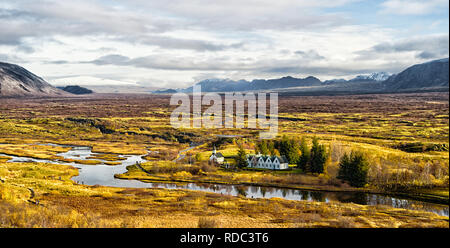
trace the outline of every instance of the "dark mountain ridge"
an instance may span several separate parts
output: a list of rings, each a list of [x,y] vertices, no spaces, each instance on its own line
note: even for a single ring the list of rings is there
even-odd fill
[[[54,87],[41,78],[32,73],[20,66],[13,64],[6,63],[0,62],[0,96],[62,96],[70,94]]]
[[[78,95],[88,94],[92,94],[93,92],[92,90],[76,85],[70,85],[66,86],[58,87],[57,88],[70,93]]]
[[[391,76],[386,80],[383,83],[386,89],[395,90],[414,89],[418,89],[434,87],[449,87],[449,58],[444,59],[436,60],[420,64],[414,65],[397,74]]]

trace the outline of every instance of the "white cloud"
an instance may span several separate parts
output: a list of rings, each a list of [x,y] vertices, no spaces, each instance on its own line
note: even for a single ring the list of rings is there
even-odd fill
[[[150,86],[173,87],[182,87],[208,77],[239,79],[271,78],[289,75],[298,77],[315,76],[325,80],[335,77],[351,77],[356,74],[373,72],[379,70],[394,72],[408,65],[448,54],[448,45],[443,45],[442,40],[448,40],[448,33],[438,29],[443,25],[432,20],[441,38],[436,40],[427,34],[420,38],[411,26],[402,27],[390,26],[376,20],[371,23],[360,17],[363,13],[353,16],[360,9],[354,9],[351,5],[353,1],[341,0],[296,1],[284,0],[220,0],[214,1],[200,0],[186,1],[182,0],[164,1],[160,0],[100,1],[79,0],[75,2],[47,0],[35,1],[20,0],[0,5],[0,59],[17,63],[54,83],[124,84],[133,83]],[[442,1],[433,0],[429,2],[390,0],[381,5],[385,14],[391,11],[401,14],[433,13],[443,6]],[[440,23],[447,23],[448,19],[440,17]],[[378,17],[376,11],[370,10],[372,14]]]
[[[271,0],[214,0],[216,1],[202,0],[187,1],[181,0],[172,0],[169,5],[166,1],[151,0],[133,0],[134,3],[145,8],[153,9],[157,9],[159,13],[169,16],[175,16],[180,20],[185,21],[186,27],[194,27],[206,29],[214,28],[219,31],[242,30],[240,31],[259,30],[268,30],[266,29],[281,30],[323,28],[342,25],[348,22],[347,16],[339,14],[327,13],[319,11],[322,8],[330,8],[344,5],[355,0],[317,0],[313,1],[305,0],[279,0],[275,1]]]
[[[393,55],[398,57],[405,53],[415,57],[419,59],[436,59],[450,56],[449,55],[449,38],[448,34],[442,34],[438,35],[432,35],[415,37],[411,37],[407,39],[404,39],[380,43],[374,46],[369,49],[358,52],[360,56],[359,59],[365,60],[370,59],[374,57],[380,57],[387,54],[389,55]]]
[[[387,0],[381,4],[382,8],[381,12],[386,14],[409,15],[423,15],[428,14],[442,10],[444,8],[448,9],[448,0],[429,0],[425,1],[421,0]]]
[[[64,86],[69,85],[73,85],[73,84],[85,86],[90,85],[139,85],[133,82],[130,82],[101,78],[90,76],[74,76],[72,77],[67,77],[51,80],[49,81],[54,85],[60,85]]]

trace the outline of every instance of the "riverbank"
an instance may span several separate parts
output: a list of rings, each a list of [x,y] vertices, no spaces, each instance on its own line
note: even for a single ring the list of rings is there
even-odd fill
[[[31,145],[32,149],[25,146],[28,150],[40,153],[44,151],[51,153],[46,155],[52,157],[58,157],[57,161],[39,159],[27,157],[14,157],[10,162],[25,162],[58,163],[75,166],[80,169],[80,174],[71,180],[83,184],[127,188],[147,188],[151,187],[162,188],[190,189],[209,192],[217,192],[234,195],[242,195],[252,198],[267,198],[276,197],[291,200],[301,200],[351,202],[363,205],[385,205],[415,210],[419,209],[429,211],[448,216],[448,208],[426,203],[430,202],[429,191],[427,201],[418,201],[409,194],[399,195],[382,192],[367,188],[339,187],[327,184],[323,177],[303,174],[296,170],[279,172],[275,171],[254,170],[231,171],[205,164],[201,167],[185,164],[179,164],[168,161],[146,161],[139,155],[127,155],[94,153],[92,147],[74,146],[63,145],[64,150],[57,150],[58,144],[50,143],[37,145]],[[100,160],[104,165],[95,165],[83,162],[93,158]],[[143,166],[153,171],[171,171],[174,173],[153,173],[143,168]],[[316,183],[316,185],[298,184],[305,181]],[[138,177],[129,177],[130,172],[138,175]],[[437,204],[446,200],[444,195]],[[141,171],[147,174],[143,179]],[[219,185],[227,185],[226,190]],[[61,163],[69,160],[72,163]],[[180,184],[191,184],[184,187]],[[135,179],[133,180],[120,180],[125,179]]]
[[[350,203],[328,202],[291,201],[278,198],[266,199],[254,199],[188,190],[153,189],[129,189],[110,187],[81,185],[73,182],[71,178],[79,174],[78,170],[68,165],[32,163],[6,163],[0,162],[0,190],[2,197],[0,201],[0,216],[2,227],[166,227],[252,227],[386,227],[431,227],[448,228],[448,218],[433,213],[380,206],[364,206]],[[35,202],[40,204],[32,204],[27,202],[30,196],[29,188],[33,189]]]
[[[193,175],[185,173],[176,173],[172,174],[166,173],[153,174],[144,168],[149,165],[142,164],[138,167],[134,165],[127,166],[127,172],[122,174],[116,174],[114,178],[133,180],[137,180],[145,182],[186,183],[209,184],[233,185],[266,187],[272,187],[276,188],[326,192],[354,192],[375,194],[402,198],[440,204],[448,205],[448,188],[424,189],[412,190],[407,192],[397,191],[385,191],[371,187],[357,188],[346,185],[340,187],[331,185],[312,185],[298,184],[298,180],[294,183],[285,183],[263,182],[257,180],[262,178],[265,181],[274,176],[269,172],[260,171],[247,173],[247,171],[231,172],[220,169],[220,174],[216,172],[203,172],[198,175]],[[307,177],[309,181],[315,180],[319,182],[320,178],[306,175],[300,175],[296,174],[297,177]],[[222,176],[222,179],[217,179],[218,174]],[[228,178],[224,179],[223,176],[228,174]],[[255,176],[255,172],[262,175]],[[287,175],[278,175],[282,177]]]

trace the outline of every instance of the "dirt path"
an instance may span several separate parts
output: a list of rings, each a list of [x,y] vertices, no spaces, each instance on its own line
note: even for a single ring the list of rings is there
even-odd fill
[[[183,153],[185,153],[191,150],[204,144],[205,143],[200,143],[202,144],[195,145],[180,151],[178,154],[177,158],[172,161],[175,162],[176,162],[182,159],[184,159],[186,155]]]

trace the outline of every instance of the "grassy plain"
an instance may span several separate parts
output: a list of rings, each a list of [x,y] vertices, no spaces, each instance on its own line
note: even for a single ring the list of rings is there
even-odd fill
[[[365,206],[353,204],[308,202],[304,201],[290,201],[276,198],[268,199],[252,199],[184,190],[146,189],[125,189],[96,186],[87,186],[75,184],[70,178],[79,172],[71,166],[36,163],[0,163],[0,197],[0,227],[171,227],[441,227],[448,228],[448,218],[425,212],[397,209],[381,206]]]
[[[168,96],[122,95],[108,95],[84,98],[62,99],[0,99],[0,152],[6,156],[0,156],[1,218],[0,225],[15,227],[86,227],[123,227],[195,227],[209,224],[215,227],[404,227],[448,227],[448,218],[429,213],[389,208],[381,206],[375,207],[338,203],[297,202],[278,199],[250,199],[181,190],[147,189],[123,189],[77,185],[69,179],[78,173],[74,167],[35,163],[6,163],[7,156],[20,156],[65,161],[55,154],[69,150],[69,148],[40,145],[36,143],[52,143],[91,146],[94,152],[103,153],[81,162],[95,166],[97,159],[106,160],[112,167],[120,161],[118,155],[134,154],[143,155],[150,161],[141,165],[153,173],[147,174],[130,165],[128,172],[117,177],[159,181],[204,182],[265,185],[343,191],[371,191],[404,194],[417,198],[448,202],[448,179],[449,159],[448,146],[449,130],[448,93],[424,93],[420,94],[297,97],[293,96],[279,97],[279,134],[306,138],[309,143],[316,136],[330,151],[332,161],[324,175],[305,174],[296,169],[284,172],[242,170],[237,172],[205,165],[218,134],[240,135],[247,152],[253,152],[259,129],[172,129],[169,124],[171,109]],[[355,149],[363,151],[370,157],[369,185],[360,189],[353,188],[336,179],[338,161],[343,154]],[[235,141],[219,145],[218,150],[231,162],[237,151]],[[188,147],[191,142],[205,144],[186,153],[186,158],[174,163],[179,151]],[[29,203],[39,200],[40,205]]]

